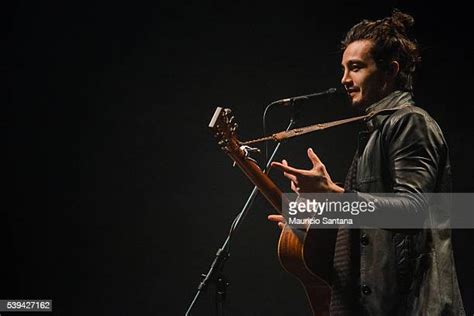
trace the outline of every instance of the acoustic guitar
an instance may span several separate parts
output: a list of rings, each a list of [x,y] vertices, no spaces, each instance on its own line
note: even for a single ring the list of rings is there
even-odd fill
[[[278,244],[278,253],[279,261],[286,271],[295,276],[303,285],[314,316],[329,315],[329,307],[331,295],[330,278],[334,253],[334,247],[336,235],[335,230],[329,229],[310,229],[292,228],[286,224],[281,232]],[[250,180],[278,213],[282,214],[282,202],[288,203],[281,191],[276,185],[259,167],[255,161],[249,158],[245,150],[237,138],[237,125],[230,109],[217,107],[211,120],[209,126],[217,140],[220,147],[234,162]]]

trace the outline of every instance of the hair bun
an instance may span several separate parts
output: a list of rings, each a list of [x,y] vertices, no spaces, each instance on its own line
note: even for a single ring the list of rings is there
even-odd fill
[[[392,13],[391,21],[394,27],[401,33],[402,33],[406,34],[408,29],[410,29],[414,24],[414,18],[411,16],[407,14],[403,13],[399,10],[398,9],[394,9]]]

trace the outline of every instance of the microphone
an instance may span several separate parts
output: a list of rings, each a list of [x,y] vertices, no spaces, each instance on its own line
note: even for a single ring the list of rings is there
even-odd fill
[[[312,98],[325,96],[333,94],[337,92],[337,88],[328,88],[330,89],[324,91],[310,94],[306,95],[291,97],[292,98],[287,98],[275,101],[271,103],[272,105],[277,104],[281,106],[286,107],[291,105],[298,101],[303,100],[307,100]]]

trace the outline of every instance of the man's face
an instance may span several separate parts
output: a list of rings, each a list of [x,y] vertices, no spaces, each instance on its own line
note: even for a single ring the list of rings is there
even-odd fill
[[[353,42],[347,46],[343,54],[341,66],[342,66],[343,74],[341,81],[345,88],[353,106],[362,110],[377,101],[388,95],[388,86],[387,79],[384,72],[378,68],[376,63],[371,54],[372,42],[368,40],[362,40]]]

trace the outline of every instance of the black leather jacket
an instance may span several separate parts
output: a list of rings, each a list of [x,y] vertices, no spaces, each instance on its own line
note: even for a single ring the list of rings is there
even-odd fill
[[[363,314],[372,315],[465,315],[455,269],[451,241],[451,231],[446,229],[391,230],[380,229],[360,229],[360,278],[359,305]],[[370,198],[373,193],[389,192],[402,194],[407,193],[449,192],[451,188],[451,176],[447,145],[441,130],[436,122],[423,110],[415,106],[410,93],[400,91],[396,91],[370,107],[366,111],[396,108],[401,108],[393,112],[378,115],[368,122],[369,132],[364,139],[359,140],[360,157],[358,163],[355,190],[361,199]],[[378,199],[379,206],[388,205],[395,208],[401,206],[414,211],[419,206],[416,200],[403,197]]]

